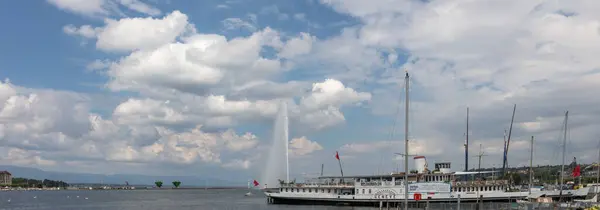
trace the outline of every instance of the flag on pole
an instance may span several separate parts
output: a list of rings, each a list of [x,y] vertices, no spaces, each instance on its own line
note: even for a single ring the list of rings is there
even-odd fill
[[[260,183],[256,180],[253,181],[254,186],[258,186],[259,184]]]
[[[572,176],[575,177],[579,177],[581,174],[580,169],[580,165],[576,165],[574,169],[573,168]]]
[[[340,160],[340,158],[337,150],[336,153],[335,158],[338,160]]]

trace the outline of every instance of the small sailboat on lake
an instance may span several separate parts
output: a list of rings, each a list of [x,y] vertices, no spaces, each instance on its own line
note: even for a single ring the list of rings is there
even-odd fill
[[[244,195],[247,196],[251,196],[254,194],[251,191],[251,183],[249,179],[248,184],[248,192]],[[260,184],[255,180],[253,180],[253,184],[255,188],[257,186]]]

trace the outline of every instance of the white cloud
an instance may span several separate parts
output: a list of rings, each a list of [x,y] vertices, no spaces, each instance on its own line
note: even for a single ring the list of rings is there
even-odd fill
[[[184,122],[185,118],[183,114],[167,106],[167,102],[153,100],[151,99],[140,100],[136,99],[129,99],[116,107],[113,113],[114,120],[120,124],[135,124],[140,123],[144,124],[153,123],[179,123]]]
[[[46,0],[50,3],[56,6],[61,9],[68,11],[85,15],[106,15],[110,12],[106,8],[106,0]]]
[[[258,145],[258,137],[251,133],[240,135],[230,129],[220,132],[204,132],[201,126],[183,131],[176,131],[163,124],[181,120],[182,116],[173,116],[173,110],[156,101],[131,99],[115,108],[113,120],[107,120],[89,111],[90,99],[74,93],[51,91],[30,90],[34,93],[20,93],[21,88],[7,83],[0,83],[0,134],[3,145],[0,149],[7,152],[0,158],[2,163],[30,165],[46,165],[65,164],[65,160],[82,159],[93,161],[133,162],[145,164],[156,163],[169,163],[182,164],[203,163],[221,165],[223,157],[232,158],[253,149]],[[145,124],[140,119],[155,120]],[[132,116],[138,116],[137,122]],[[222,167],[229,167],[226,163]]]
[[[345,87],[341,82],[333,79],[327,79],[321,83],[313,83],[312,94],[307,97],[302,98],[301,104],[308,109],[320,109],[331,105],[335,106],[339,106],[343,104],[351,104],[371,100],[371,93],[358,92],[350,88]]]
[[[98,35],[98,39],[96,46],[100,49],[110,51],[127,51],[139,49],[153,49],[174,41],[177,37],[194,29],[188,22],[188,16],[178,11],[174,11],[161,19],[149,18],[129,18],[117,20],[107,19],[106,25]]]
[[[323,149],[321,145],[316,142],[310,140],[305,136],[303,136],[298,138],[294,138],[289,142],[289,146],[290,154],[297,157],[302,156],[304,156]]]
[[[281,51],[279,54],[280,57],[285,58],[292,58],[301,55],[309,54],[312,49],[312,44],[316,41],[316,37],[311,37],[309,34],[305,33],[301,33],[301,35],[302,36],[293,38],[286,42]]]
[[[182,42],[166,44],[155,49],[136,51],[114,64],[109,70],[109,74],[114,78],[109,87],[116,90],[132,89],[130,90],[148,89],[148,86],[155,86],[187,92],[195,92],[223,82],[234,82],[236,78],[247,79],[254,77],[262,77],[277,73],[281,67],[279,61],[262,58],[260,54],[263,45],[271,45],[271,39],[276,38],[276,33],[268,28],[249,37],[229,40],[222,36],[214,34],[198,34],[188,37]]]
[[[193,33],[195,29],[193,25],[189,24],[187,15],[183,14],[178,11],[174,11],[160,19],[150,17],[144,18],[126,18],[118,20],[109,19],[105,19],[105,27],[93,27],[89,25],[83,25],[79,27],[70,24],[63,27],[65,33],[70,35],[81,36],[88,39],[97,39],[96,44],[96,48],[106,51],[115,51],[119,52],[126,51],[154,49],[175,41],[179,37],[189,33]]]
[[[55,161],[43,159],[39,154],[39,152],[32,151],[15,148],[5,149],[0,148],[1,153],[0,158],[0,163],[5,165],[11,164],[23,166],[52,166],[56,164]]]
[[[333,106],[327,106],[326,109],[322,109],[311,112],[299,114],[300,115],[298,121],[303,124],[308,126],[314,129],[319,130],[337,125],[341,123],[345,122],[345,118],[342,112],[337,108]]]

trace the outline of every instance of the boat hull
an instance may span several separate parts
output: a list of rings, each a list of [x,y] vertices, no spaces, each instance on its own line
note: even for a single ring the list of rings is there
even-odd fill
[[[355,195],[311,194],[283,193],[279,192],[265,192],[269,204],[286,204],[309,205],[340,205],[363,206],[378,206],[383,204],[395,206],[399,203],[404,203],[403,195],[398,195],[392,199],[376,199],[359,195]],[[499,202],[512,203],[533,196],[526,192],[499,192],[495,193],[482,193],[478,195],[470,193],[456,194],[441,194],[428,197],[418,201],[409,196],[408,202],[413,204],[416,203],[457,203],[459,194],[461,203],[494,202]],[[585,197],[586,193],[581,190],[570,190],[561,196],[567,199],[571,199],[579,197]],[[559,195],[557,191],[547,191],[545,192],[538,192],[536,196],[545,196],[557,198]]]

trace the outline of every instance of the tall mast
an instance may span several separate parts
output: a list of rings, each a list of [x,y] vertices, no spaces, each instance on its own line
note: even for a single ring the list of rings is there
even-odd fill
[[[467,113],[466,126],[466,130],[465,151],[465,172],[469,171],[468,170],[469,165],[468,162],[468,154],[469,136],[469,107],[467,107]]]
[[[506,150],[507,138],[506,140],[507,135],[507,131],[508,130],[504,129],[504,133],[503,136],[504,140],[503,149],[503,167],[502,176],[504,176],[504,162],[506,159]]]
[[[321,167],[321,171],[320,175],[322,178],[323,174],[324,164],[322,164]]]
[[[564,170],[566,147],[567,133],[568,125],[567,127],[568,119],[568,112],[567,110],[565,114],[564,125],[564,134],[563,138],[562,159],[560,183],[560,191],[559,195],[561,196],[560,199],[562,199],[562,191],[564,183]]]
[[[598,150],[598,156],[599,154],[598,159],[599,157],[597,164],[597,182],[596,182],[597,184],[600,183],[600,144]]]
[[[533,178],[532,162],[533,158],[533,146],[534,136],[531,137],[530,150],[530,159],[529,176],[529,194],[531,194],[531,189],[533,185],[532,186]]]
[[[506,172],[507,162],[508,151],[511,137],[513,124],[514,120],[515,113],[516,109],[516,103],[513,108],[513,111],[510,125],[509,130],[508,137],[505,150],[503,162],[503,174],[507,173]]]
[[[486,156],[483,151],[482,146],[482,144],[480,144],[480,147],[479,154],[475,156],[478,157],[478,170],[477,168],[478,173],[477,176],[478,176],[480,180],[481,178],[481,160],[483,156]],[[479,196],[480,188],[478,187],[477,186],[477,192],[479,198]]]
[[[405,172],[404,177],[405,187],[405,191],[404,210],[408,210],[408,171],[408,163],[409,145],[408,141],[409,123],[409,76],[408,72],[406,72],[405,81],[405,133],[404,131],[405,137],[405,147],[404,170]]]

